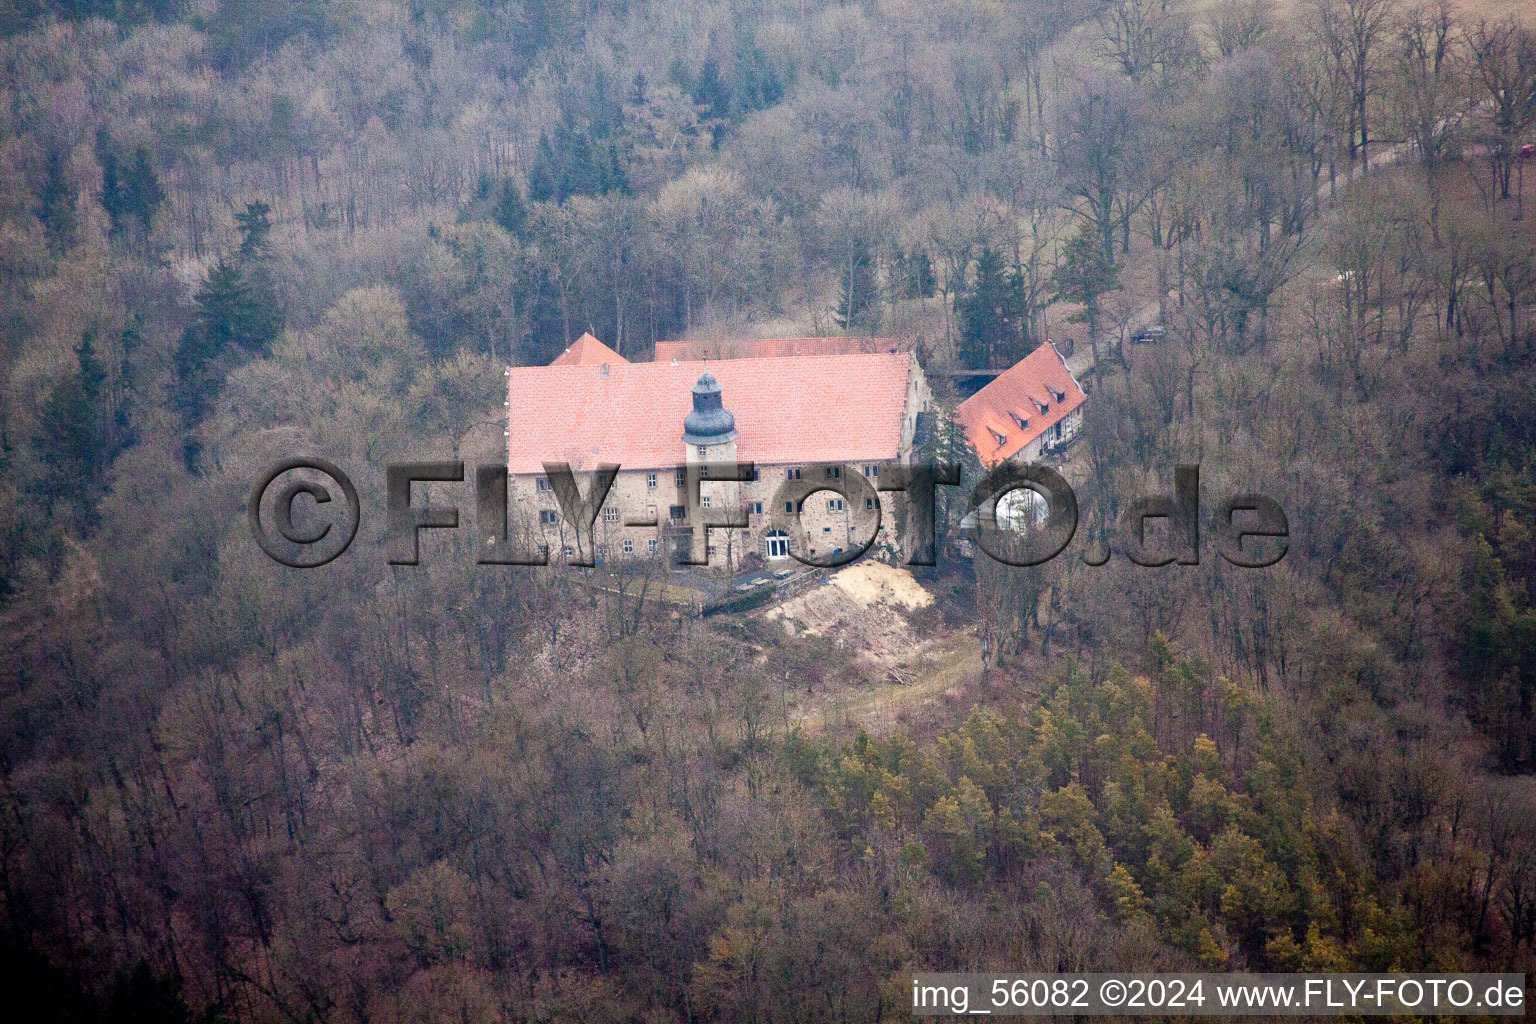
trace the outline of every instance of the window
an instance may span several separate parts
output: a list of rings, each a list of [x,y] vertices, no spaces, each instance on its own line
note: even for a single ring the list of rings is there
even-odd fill
[[[697,449],[698,456],[702,459],[707,458],[707,446],[698,444]]]
[[[602,511],[602,518],[605,523],[617,523],[619,520],[619,513],[617,508],[605,507]]]
[[[711,507],[711,497],[708,495],[701,495],[701,507],[707,508]]]
[[[569,558],[574,556],[575,552],[573,547],[569,545],[564,547],[564,553],[565,557]]]
[[[675,522],[684,520],[686,516],[686,510],[685,506],[679,505],[671,505],[669,512],[670,519]]]
[[[988,430],[997,445],[1002,445],[1006,443],[1007,439],[1007,436],[989,427]]]
[[[794,513],[795,509],[793,501],[785,501],[785,509],[786,513]]]
[[[842,511],[844,508],[844,503],[843,499],[834,498],[828,500],[828,511],[831,512]]]
[[[657,487],[657,474],[653,472],[646,474],[646,484],[648,488],[653,489]]]
[[[825,470],[825,476],[829,479],[836,479],[840,478],[841,470],[841,466],[828,466]]]
[[[879,474],[879,468],[878,464],[871,464],[863,466],[863,475],[870,478],[878,478]]]
[[[868,497],[865,499],[866,503],[866,510],[874,510],[880,507],[878,498],[872,498]]]
[[[760,480],[760,469],[754,466],[752,471],[751,480],[755,482]]]
[[[536,478],[536,490],[539,492],[548,492],[552,490],[552,485],[547,477],[541,476]]]
[[[680,487],[685,485],[686,481],[686,470],[679,468],[675,473],[675,485]]]
[[[551,510],[540,510],[540,523],[546,525],[552,525],[558,522],[558,512]]]
[[[784,532],[775,530],[768,533],[765,537],[765,556],[769,559],[781,559],[788,558],[790,554],[788,536]]]
[[[756,515],[761,515],[763,512],[763,506],[762,502],[752,502],[750,505],[750,513]]]
[[[655,538],[649,538],[647,541],[647,549],[648,553],[653,554],[658,550],[658,540]]]
[[[1022,429],[1027,429],[1029,420],[1016,411],[1010,411],[1010,415],[1018,427]]]
[[[621,542],[621,549],[624,554],[632,554],[634,550],[634,545],[632,540],[626,539]]]
[[[801,469],[797,467],[786,469],[786,479],[801,479]]]

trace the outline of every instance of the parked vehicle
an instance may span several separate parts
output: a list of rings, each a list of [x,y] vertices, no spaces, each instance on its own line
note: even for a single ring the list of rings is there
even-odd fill
[[[1520,153],[1520,158],[1527,159],[1536,158],[1536,144],[1528,143],[1521,146]]]
[[[1166,328],[1161,325],[1153,325],[1137,330],[1130,336],[1133,343],[1141,343],[1154,342],[1160,340],[1166,336]]]

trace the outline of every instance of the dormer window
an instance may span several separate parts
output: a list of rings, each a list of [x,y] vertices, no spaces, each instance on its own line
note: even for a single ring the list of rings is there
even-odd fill
[[[1007,442],[1007,436],[989,427],[988,430],[997,445],[1001,446]]]
[[[1027,429],[1029,420],[1018,412],[1010,410],[1010,415],[1018,427],[1022,429]]]
[[[1066,394],[1062,391],[1051,389],[1053,395],[1058,403],[1064,403],[1066,399]]]
[[[1042,414],[1048,412],[1049,404],[1032,398],[1031,400]]]

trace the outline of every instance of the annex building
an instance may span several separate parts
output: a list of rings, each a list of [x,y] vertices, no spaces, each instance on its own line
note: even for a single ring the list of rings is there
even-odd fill
[[[990,468],[1008,460],[1023,462],[1035,461],[1068,443],[1080,429],[1085,394],[1059,353],[1050,343],[1042,344],[956,408],[955,418],[983,465]]]

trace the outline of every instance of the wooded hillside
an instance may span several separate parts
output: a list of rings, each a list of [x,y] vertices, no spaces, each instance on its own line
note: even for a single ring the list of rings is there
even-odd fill
[[[0,976],[28,1020],[386,1021],[903,1021],[914,970],[1536,970],[1536,207],[1536,30],[1511,6],[1384,0],[764,0],[75,0],[22,0],[0,12]],[[478,566],[464,530],[424,536],[422,566],[386,564],[383,466],[410,458],[500,459],[504,365],[545,364],[585,330],[634,360],[665,339],[861,334],[907,337],[929,369],[1006,368],[1050,337],[1090,349],[1083,434],[1068,454],[1089,544],[1136,495],[1170,489],[1176,463],[1199,463],[1205,498],[1262,490],[1289,514],[1290,551],[1276,567],[1085,565],[1079,548],[1034,570],[944,554],[911,629],[976,645],[980,667],[886,725],[798,713],[806,700],[891,685],[847,647],[751,612],[697,619],[578,570]],[[321,570],[284,570],[252,543],[244,502],[265,466],[314,453],[352,472],[366,511],[355,550]]]

